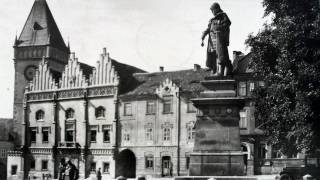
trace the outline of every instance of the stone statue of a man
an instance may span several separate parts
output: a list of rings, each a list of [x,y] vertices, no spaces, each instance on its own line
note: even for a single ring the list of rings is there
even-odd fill
[[[213,71],[214,76],[221,76],[230,75],[232,72],[232,66],[231,62],[229,58],[228,50],[229,42],[230,28],[231,22],[228,17],[227,14],[222,11],[218,3],[214,3],[210,8],[214,16],[209,22],[208,27],[203,33],[202,38],[202,47],[203,45],[203,41],[207,35],[209,35],[208,42],[207,53],[206,66]]]

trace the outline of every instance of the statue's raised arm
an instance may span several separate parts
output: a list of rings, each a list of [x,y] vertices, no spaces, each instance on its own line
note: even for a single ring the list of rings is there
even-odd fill
[[[214,76],[222,76],[231,75],[232,71],[232,66],[231,62],[229,58],[228,49],[229,44],[230,28],[231,22],[226,13],[222,11],[218,3],[214,3],[210,8],[214,16],[214,17],[210,19],[207,29],[203,32],[202,37],[202,42],[208,34],[209,36],[208,40],[207,53],[206,66],[213,72]],[[202,45],[203,47],[203,42]]]

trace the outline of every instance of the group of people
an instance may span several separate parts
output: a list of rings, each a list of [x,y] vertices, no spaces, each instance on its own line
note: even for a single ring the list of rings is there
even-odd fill
[[[78,180],[79,176],[79,172],[75,165],[69,160],[66,164],[66,162],[64,158],[62,158],[60,162],[59,169],[59,175],[58,180]]]

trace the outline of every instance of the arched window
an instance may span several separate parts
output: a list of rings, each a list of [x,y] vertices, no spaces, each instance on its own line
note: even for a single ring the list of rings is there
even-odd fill
[[[67,109],[65,114],[66,118],[66,119],[70,119],[74,118],[74,110],[72,108],[68,108],[70,109]]]
[[[104,118],[105,116],[105,108],[101,106],[100,105],[97,109],[96,107],[95,116],[96,114],[96,118]]]
[[[39,109],[36,113],[36,120],[43,120],[44,118],[44,111],[40,110]]]

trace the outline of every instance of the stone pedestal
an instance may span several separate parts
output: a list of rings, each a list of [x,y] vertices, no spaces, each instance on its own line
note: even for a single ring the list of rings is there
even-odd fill
[[[189,176],[221,176],[244,175],[244,168],[243,155],[240,148],[239,110],[244,106],[244,99],[236,97],[236,81],[230,78],[219,79],[213,78],[209,78],[202,82],[201,82],[208,90],[201,92],[200,97],[192,100],[195,106],[198,108],[200,112],[197,117],[197,121],[195,127],[195,143],[193,153],[190,154],[190,163]]]

